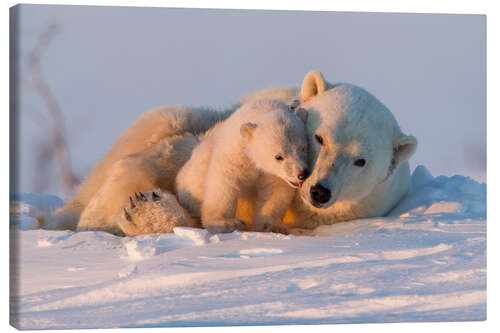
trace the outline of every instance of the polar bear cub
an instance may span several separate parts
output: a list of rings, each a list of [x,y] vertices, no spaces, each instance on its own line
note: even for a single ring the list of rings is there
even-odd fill
[[[180,170],[176,178],[177,200],[195,218],[200,219],[204,228],[213,233],[230,232],[236,229],[246,229],[245,223],[235,217],[238,197],[255,203],[255,211],[252,222],[252,229],[258,231],[269,231],[286,233],[286,227],[282,220],[294,196],[296,189],[300,187],[309,174],[307,166],[307,141],[304,123],[308,114],[302,110],[295,113],[283,102],[269,99],[256,101],[243,105],[225,121],[218,124],[207,133],[199,145],[194,149],[190,159]]]

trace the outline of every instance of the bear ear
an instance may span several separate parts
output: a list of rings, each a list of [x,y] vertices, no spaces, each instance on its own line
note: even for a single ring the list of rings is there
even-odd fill
[[[320,95],[327,89],[327,85],[321,73],[317,71],[310,71],[305,77],[302,83],[301,91],[300,96],[302,102],[303,102],[313,97]]]
[[[247,140],[250,140],[252,137],[254,131],[257,127],[257,124],[248,122],[250,123],[241,124],[240,131],[241,135]]]
[[[303,108],[299,108],[294,111],[294,112],[302,121],[305,124],[307,120],[308,116],[308,112],[304,109]]]
[[[398,138],[393,141],[393,153],[394,151],[393,160],[393,165],[396,166],[408,160],[414,153],[417,147],[417,141],[415,137],[410,135],[409,136],[402,134]]]

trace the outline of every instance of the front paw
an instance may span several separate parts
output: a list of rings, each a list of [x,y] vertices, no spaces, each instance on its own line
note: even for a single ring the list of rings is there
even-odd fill
[[[247,226],[245,222],[238,219],[235,218],[231,219],[227,219],[213,220],[208,222],[204,222],[203,225],[208,232],[213,234],[218,233],[229,233],[238,230],[243,231],[247,230]]]
[[[287,235],[289,234],[288,228],[286,226],[282,221],[277,221],[273,222],[267,221],[266,222],[256,223],[254,225],[254,229],[255,231],[264,232],[268,232],[279,233]]]

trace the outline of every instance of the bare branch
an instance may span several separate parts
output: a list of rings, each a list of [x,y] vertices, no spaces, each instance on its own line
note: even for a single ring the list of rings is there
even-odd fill
[[[30,71],[34,89],[38,92],[46,106],[48,113],[52,120],[52,145],[56,156],[60,171],[60,180],[62,188],[66,196],[70,195],[74,186],[79,182],[73,173],[71,169],[68,151],[64,129],[64,125],[62,113],[55,97],[51,91],[43,76],[40,63],[42,56],[52,39],[59,32],[59,27],[57,23],[51,23],[42,34],[37,44],[30,52],[28,58],[28,67]],[[39,155],[47,160],[51,159],[44,154]]]

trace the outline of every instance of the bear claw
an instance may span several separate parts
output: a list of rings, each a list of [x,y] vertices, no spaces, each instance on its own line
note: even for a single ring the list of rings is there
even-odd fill
[[[162,200],[161,192],[155,192],[153,191],[149,197],[149,193],[138,192],[134,192],[134,194],[129,197],[129,202],[128,206],[123,208],[123,216],[124,220],[131,222],[133,221],[133,217],[141,207],[145,204],[149,202],[156,202]]]
[[[131,221],[132,221],[132,218],[130,214],[126,209],[127,208],[122,209],[124,210],[124,213],[126,220]]]

